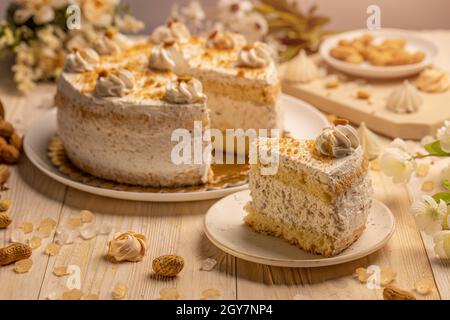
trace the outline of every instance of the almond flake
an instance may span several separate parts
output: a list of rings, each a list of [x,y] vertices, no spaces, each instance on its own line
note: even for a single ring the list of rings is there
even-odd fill
[[[176,288],[164,288],[160,290],[160,299],[163,300],[176,300],[180,298],[180,295]]]
[[[367,273],[367,269],[365,268],[360,267],[355,270],[355,277],[362,283],[366,283],[368,280],[370,276],[371,275]]]
[[[54,243],[50,243],[45,249],[44,253],[50,256],[54,256],[58,255],[61,247],[58,244]]]
[[[59,300],[59,295],[55,292],[51,292],[53,293],[48,294],[46,298],[48,300]]]
[[[200,270],[204,271],[208,271],[208,272],[213,270],[217,264],[217,262],[216,260],[211,258],[206,258],[202,263]]]
[[[82,210],[80,213],[80,217],[82,222],[84,223],[88,223],[93,221],[95,217],[93,213],[91,211],[87,210]]]
[[[112,292],[113,299],[118,300],[124,299],[127,297],[128,293],[128,287],[123,283],[117,283]]]
[[[17,273],[27,273],[31,268],[33,264],[33,263],[31,259],[22,259],[24,260],[20,260],[15,263],[14,270]]]
[[[428,295],[432,290],[434,286],[434,282],[430,279],[426,278],[420,278],[416,280],[414,284],[414,290],[421,295]]]
[[[81,217],[77,215],[75,215],[70,217],[68,223],[68,227],[71,229],[76,229],[80,227],[83,223]]]
[[[84,293],[81,290],[77,289],[74,289],[70,290],[63,292],[62,297],[63,300],[79,300],[83,297]]]
[[[81,300],[99,300],[99,295],[94,293],[90,293],[92,294],[87,294],[83,296]]]
[[[419,177],[423,177],[427,176],[429,172],[429,167],[431,167],[427,164],[419,164],[416,169],[416,175]]]
[[[56,227],[57,223],[54,219],[50,218],[46,218],[42,220],[40,224],[40,227],[46,227],[48,226],[52,228],[52,229]]]
[[[35,249],[41,246],[42,241],[40,237],[34,236],[34,238],[33,236],[29,242],[29,246],[32,248],[30,249]]]
[[[42,224],[39,228],[39,233],[43,238],[47,238],[51,235],[53,228],[51,225],[47,224],[43,225]]]
[[[81,237],[85,240],[89,240],[97,236],[98,232],[96,226],[94,225],[88,225],[84,227],[83,227],[80,232]]]
[[[217,299],[221,296],[221,291],[217,289],[213,288],[209,288],[211,289],[207,289],[202,292],[202,299],[206,300]]]
[[[33,232],[34,228],[33,224],[30,222],[23,222],[21,226],[22,231],[26,234]]]
[[[69,270],[67,266],[63,266],[59,267],[55,267],[53,270],[53,274],[58,277],[60,277],[65,276],[70,274]]]
[[[433,190],[434,188],[434,182],[432,181],[427,181],[423,183],[422,186],[421,190],[425,192],[429,192]]]
[[[380,284],[383,286],[385,286],[389,284],[393,281],[394,281],[397,275],[397,273],[391,269],[389,268],[385,268],[381,270],[380,279]]]

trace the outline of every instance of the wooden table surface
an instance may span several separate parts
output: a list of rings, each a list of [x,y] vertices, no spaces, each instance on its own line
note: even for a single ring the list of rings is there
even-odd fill
[[[7,197],[12,200],[11,215],[14,221],[8,229],[0,231],[0,247],[8,244],[13,230],[20,227],[23,221],[31,221],[36,228],[44,217],[50,217],[57,221],[59,226],[66,224],[70,215],[87,208],[96,214],[96,224],[111,223],[115,232],[133,230],[145,234],[148,240],[148,252],[142,262],[114,264],[105,259],[106,246],[110,236],[101,235],[88,241],[80,240],[73,244],[63,246],[58,256],[50,257],[44,254],[45,245],[55,240],[55,233],[43,240],[42,245],[33,251],[32,259],[34,264],[30,272],[23,274],[15,274],[13,266],[0,267],[0,299],[45,299],[51,294],[60,294],[66,290],[68,277],[57,277],[52,274],[54,266],[76,265],[81,269],[81,290],[86,293],[96,293],[102,299],[112,299],[111,291],[118,282],[125,283],[129,289],[128,299],[158,299],[161,288],[176,288],[183,299],[200,299],[203,291],[212,287],[221,291],[221,299],[328,299],[382,299],[382,290],[368,288],[351,276],[356,268],[370,266],[389,267],[398,273],[394,286],[411,291],[415,280],[424,277],[434,280],[435,286],[431,294],[424,296],[417,295],[417,299],[450,299],[450,262],[437,259],[434,255],[431,242],[421,235],[409,210],[412,195],[417,196],[417,188],[394,184],[379,171],[371,171],[376,197],[391,209],[396,219],[396,229],[394,235],[384,248],[362,259],[336,266],[304,269],[272,267],[247,262],[224,253],[209,242],[203,231],[203,216],[216,200],[187,203],[149,203],[118,200],[96,196],[67,187],[49,178],[33,166],[24,154],[19,164],[12,167],[12,175],[8,183],[9,190],[1,192],[2,198]],[[25,97],[19,95],[14,89],[4,65],[0,82],[0,97],[7,109],[7,119],[15,124],[22,134],[38,116],[53,107],[54,86],[50,84],[39,85],[31,94]],[[152,276],[151,262],[154,257],[170,253],[182,255],[186,262],[184,270],[178,277],[171,279],[162,279]],[[200,271],[200,264],[207,258],[215,258],[219,263],[211,272]],[[450,43],[450,32],[429,32],[425,34],[439,43],[444,40]]]

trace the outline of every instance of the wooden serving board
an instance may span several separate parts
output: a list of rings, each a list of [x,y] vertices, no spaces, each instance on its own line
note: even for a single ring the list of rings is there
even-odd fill
[[[419,111],[411,114],[396,114],[386,109],[386,101],[392,90],[401,85],[405,79],[413,82],[416,78],[389,80],[358,79],[347,75],[343,75],[327,66],[327,76],[307,84],[290,84],[283,80],[283,91],[288,94],[299,98],[311,104],[321,110],[349,120],[356,125],[364,121],[370,129],[379,133],[393,138],[398,137],[405,139],[411,139],[418,140],[427,135],[434,135],[445,119],[450,119],[450,90],[444,93],[427,93],[420,91],[424,102]],[[338,88],[332,89],[325,88],[325,84],[338,76],[344,79]],[[369,92],[371,96],[369,100],[361,100],[356,97],[357,89],[364,89]]]

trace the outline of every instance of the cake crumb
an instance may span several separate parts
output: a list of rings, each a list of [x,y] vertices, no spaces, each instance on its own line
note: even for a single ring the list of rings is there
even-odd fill
[[[329,81],[325,83],[325,88],[330,89],[335,89],[339,87],[341,83],[339,79],[332,79],[334,80],[329,80]]]
[[[370,94],[367,90],[363,89],[359,89],[356,94],[357,98],[361,100],[368,100],[370,98]]]
[[[419,278],[415,281],[414,286],[414,290],[421,295],[427,295],[430,293],[431,293],[433,286],[434,288],[434,283],[431,279],[425,278]]]

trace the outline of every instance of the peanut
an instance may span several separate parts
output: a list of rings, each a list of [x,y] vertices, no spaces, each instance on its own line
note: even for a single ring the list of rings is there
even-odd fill
[[[8,122],[3,120],[0,120],[0,136],[7,138],[8,138],[13,134],[14,130],[14,129],[11,123]]]
[[[0,215],[0,229],[2,229],[6,228],[11,224],[12,220],[9,215],[5,212],[1,212]]]
[[[5,184],[8,180],[10,176],[10,170],[8,166],[4,165],[0,165],[0,185],[1,185]]]
[[[10,264],[20,260],[26,259],[30,257],[32,253],[31,249],[28,245],[20,243],[14,243],[6,247],[0,249],[0,265],[2,266]]]
[[[184,267],[184,260],[182,257],[175,255],[163,255],[153,260],[152,265],[153,270],[157,275],[169,277],[173,277],[177,275],[181,272]]]
[[[409,292],[407,291],[402,290],[393,286],[387,286],[383,291],[383,296],[384,300],[416,300],[415,296]]]
[[[22,138],[15,132],[13,132],[13,133],[9,139],[9,144],[13,146],[18,150],[20,151],[22,148]]]
[[[1,100],[0,101],[0,119],[4,119],[5,115],[4,105],[3,104]]]
[[[14,164],[18,162],[20,157],[20,153],[18,149],[14,146],[10,145],[5,145],[0,148],[0,159],[9,164]]]
[[[8,198],[6,198],[0,201],[0,211],[2,212],[6,211],[10,208],[11,204],[11,200]]]

